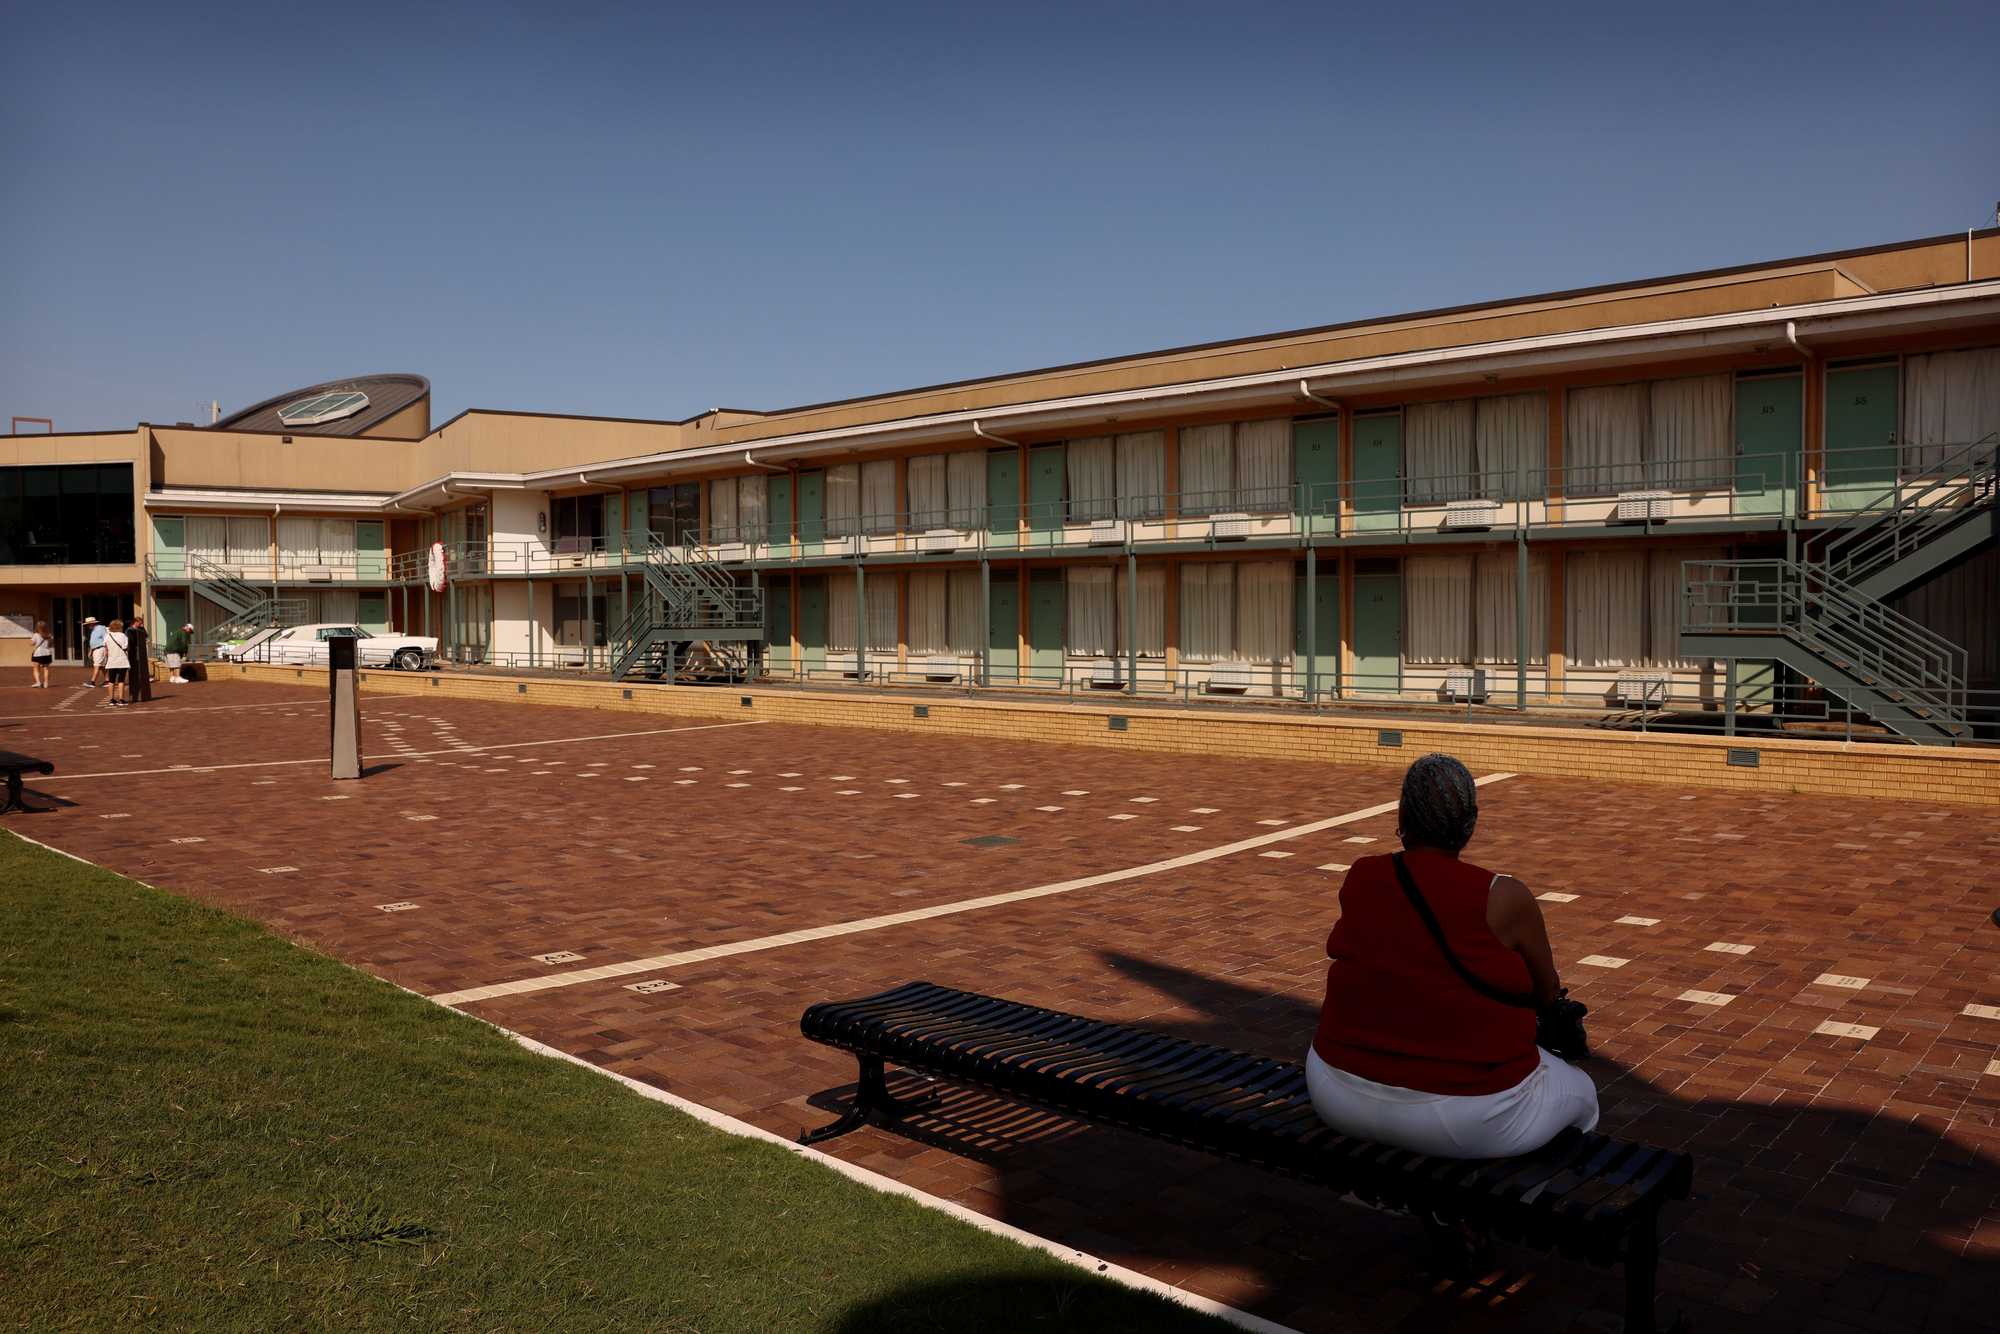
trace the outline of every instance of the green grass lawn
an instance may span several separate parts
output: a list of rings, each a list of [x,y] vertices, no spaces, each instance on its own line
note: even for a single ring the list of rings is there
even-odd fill
[[[495,1330],[609,1327],[696,1331],[870,1330],[1221,1330],[1223,1323],[1115,1285],[762,1144],[724,1135],[588,1071],[528,1053],[494,1031],[275,937],[258,926],[0,835],[0,1326],[98,1328],[126,1322],[202,1328],[385,1328]]]

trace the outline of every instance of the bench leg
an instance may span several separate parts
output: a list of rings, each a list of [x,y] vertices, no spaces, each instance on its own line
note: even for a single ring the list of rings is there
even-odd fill
[[[5,802],[0,804],[0,815],[12,812],[38,813],[35,809],[28,806],[24,801],[23,782],[20,772],[10,772],[7,776]]]
[[[1625,1261],[1626,1285],[1625,1334],[1657,1334],[1655,1299],[1658,1263],[1658,1217],[1656,1213],[1646,1216],[1634,1226],[1628,1235]],[[1682,1328],[1681,1323],[1677,1321],[1673,1328]]]
[[[876,1057],[862,1056],[858,1058],[859,1070],[855,1100],[850,1108],[833,1122],[800,1135],[798,1142],[805,1145],[815,1144],[850,1132],[868,1123],[889,1120],[921,1108],[934,1099],[932,1093],[916,1099],[899,1098],[889,1093],[886,1086],[883,1061]]]

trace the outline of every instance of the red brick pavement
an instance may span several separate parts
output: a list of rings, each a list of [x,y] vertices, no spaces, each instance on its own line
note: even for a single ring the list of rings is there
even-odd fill
[[[1390,775],[1287,763],[1204,765],[1176,758],[777,725],[716,729],[697,720],[417,698],[365,698],[370,779],[338,785],[325,777],[322,691],[219,682],[175,689],[150,709],[111,713],[89,696],[0,685],[0,746],[50,756],[62,774],[42,791],[75,804],[15,827],[126,873],[240,910],[393,980],[429,992],[521,979],[933,905],[1166,859],[1392,799]],[[1566,982],[1589,1004],[1607,1129],[1696,1153],[1699,1200],[1670,1214],[1662,1288],[1704,1328],[2000,1329],[1991,1300],[2000,1264],[2000,1020],[1963,1013],[2000,1002],[2000,932],[1991,927],[2000,814],[1905,803],[1733,797],[1517,778],[1487,788],[1475,858],[1574,900],[1544,903]],[[784,1134],[829,1119],[852,1063],[797,1037],[796,1016],[812,999],[868,993],[916,975],[1295,1058],[1311,1029],[1337,875],[1316,868],[1393,845],[1394,816],[1382,816],[1178,870],[928,921],[482,1002],[474,1013]],[[1016,1224],[1306,1329],[1607,1329],[1618,1303],[1616,1277],[1514,1252],[1484,1288],[1432,1285],[1414,1226],[1254,1172],[956,1093],[899,1134],[864,1129],[832,1151]],[[76,775],[275,760],[314,763],[96,779]],[[641,732],[653,735],[474,753],[464,747]],[[1828,1021],[1877,1029],[1869,1039],[1815,1034]],[[680,985],[651,995],[628,987],[656,976]],[[584,958],[550,966],[531,957],[557,950]],[[1731,997],[1725,1006],[1680,999],[1691,991]]]

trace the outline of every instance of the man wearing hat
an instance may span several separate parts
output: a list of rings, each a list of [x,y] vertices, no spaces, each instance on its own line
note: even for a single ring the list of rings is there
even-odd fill
[[[190,650],[194,628],[193,623],[185,623],[179,631],[169,636],[167,643],[167,665],[170,671],[169,682],[175,684],[184,684],[189,682],[183,674],[183,665]]]
[[[93,688],[103,685],[106,671],[108,629],[93,616],[85,616],[83,626],[88,635],[88,652],[92,672],[85,684]]]

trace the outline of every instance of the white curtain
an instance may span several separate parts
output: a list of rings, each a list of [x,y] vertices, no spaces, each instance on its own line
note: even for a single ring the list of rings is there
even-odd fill
[[[1518,499],[1536,493],[1536,484],[1547,457],[1548,400],[1544,393],[1529,393],[1478,399],[1476,415],[1476,452],[1479,475],[1479,494],[1490,499]]]
[[[1233,508],[1233,475],[1230,426],[1226,423],[1182,428],[1180,432],[1180,466],[1179,487],[1182,498],[1181,513],[1197,515]]]
[[[857,614],[855,581],[842,573],[836,573],[827,580],[827,647],[831,650],[852,652],[856,646]],[[870,602],[874,600],[874,589],[870,588]]]
[[[322,560],[332,563],[352,564],[357,549],[355,521],[350,519],[321,519],[319,523],[318,541]]]
[[[359,620],[359,593],[352,589],[326,589],[321,591],[319,613],[316,619],[331,623],[356,624]]]
[[[709,506],[707,518],[707,534],[710,542],[730,542],[739,540],[738,491],[735,477],[713,480],[709,485]]]
[[[220,516],[191,515],[186,518],[185,538],[187,554],[191,561],[197,558],[212,563],[220,564],[227,559],[227,539],[226,520]]]
[[[947,476],[946,495],[949,512],[948,526],[963,530],[979,529],[985,527],[987,502],[987,457],[984,451],[958,451],[947,456]]]
[[[1413,663],[1467,665],[1472,662],[1472,559],[1466,556],[1417,556],[1404,560],[1404,591],[1407,623],[1406,660]]]
[[[1733,484],[1734,466],[1733,428],[1734,380],[1729,373],[1655,381],[1651,385],[1648,483],[1676,490],[1723,490]]]
[[[768,540],[768,474],[754,474],[736,478],[738,539],[747,542],[762,542]]]
[[[1477,556],[1475,575],[1475,662],[1512,665],[1516,662],[1517,598],[1518,569],[1513,555],[1494,554]],[[1529,565],[1528,663],[1537,665],[1545,663],[1549,620],[1549,565],[1544,555],[1531,555]]]
[[[1163,432],[1151,431],[1124,434],[1117,437],[1117,489],[1120,500],[1120,514],[1125,517],[1157,517],[1165,512],[1165,437]]]
[[[909,576],[908,649],[913,654],[940,654],[952,651],[948,610],[948,586],[946,572],[914,572]]]
[[[1475,402],[1470,399],[1409,405],[1405,410],[1404,433],[1408,500],[1413,503],[1429,503],[1470,497],[1474,491],[1476,416]]]
[[[896,496],[896,471],[894,460],[882,459],[862,463],[860,471],[860,493],[863,523],[866,531],[873,533],[895,532],[900,525],[899,507]]]
[[[1289,560],[1246,562],[1237,567],[1235,655],[1258,663],[1290,662],[1296,644],[1293,630],[1296,596],[1293,566]]]
[[[1644,552],[1576,553],[1568,558],[1566,584],[1566,650],[1570,664],[1580,669],[1622,668],[1644,661],[1644,626],[1647,596],[1647,560]]]
[[[857,464],[843,464],[827,469],[825,475],[825,528],[829,536],[844,536],[859,532],[860,500],[860,470]]]
[[[1116,487],[1114,444],[1111,437],[1101,436],[1068,441],[1066,455],[1069,519],[1079,522],[1113,517]]]
[[[948,572],[948,650],[957,654],[976,654],[980,648],[982,627],[981,602],[981,583],[978,569],[967,569]]]
[[[946,457],[942,455],[912,457],[908,462],[907,479],[911,527],[917,531],[948,526],[947,501]]]
[[[1117,621],[1113,572],[1109,565],[1069,567],[1066,572],[1067,590],[1067,651],[1070,655],[1105,657],[1115,654]]]
[[[1646,428],[1649,411],[1648,386],[1642,382],[1570,390],[1566,408],[1564,439],[1564,492],[1570,496],[1608,495],[1637,488],[1643,480]]]
[[[895,652],[899,642],[900,580],[894,577],[871,579],[866,587],[868,633],[870,652],[881,651]]]
[[[265,519],[257,517],[231,517],[226,520],[229,563],[236,566],[267,567],[270,560],[270,526]]]
[[[1649,556],[1648,592],[1649,596],[1647,665],[1674,668],[1691,668],[1699,664],[1680,655],[1678,638],[1685,598],[1684,562],[1708,563],[1726,559],[1720,548],[1679,548],[1655,549]]]
[[[1140,566],[1138,573],[1137,604],[1139,632],[1137,651],[1141,657],[1163,657],[1165,652],[1165,615],[1166,569],[1164,565]],[[1118,654],[1125,654],[1130,640],[1128,606],[1130,594],[1125,571],[1122,565],[1118,568],[1115,584],[1117,635],[1116,641]]]
[[[309,517],[278,516],[276,527],[276,534],[281,562],[289,567],[316,564],[320,561],[320,534],[319,521]]]
[[[1183,657],[1194,661],[1213,661],[1231,658],[1234,654],[1234,615],[1235,568],[1232,563],[1222,561],[1187,562],[1181,565],[1180,648]]]
[[[1292,450],[1290,418],[1241,422],[1236,427],[1234,474],[1238,505],[1251,512],[1282,513],[1291,511]]]
[[[1912,447],[1906,451],[1905,467],[1931,468],[1942,462],[1957,447],[1987,439],[2000,432],[2000,347],[1909,356],[1905,361],[1905,385],[1903,409],[1903,438]]]

